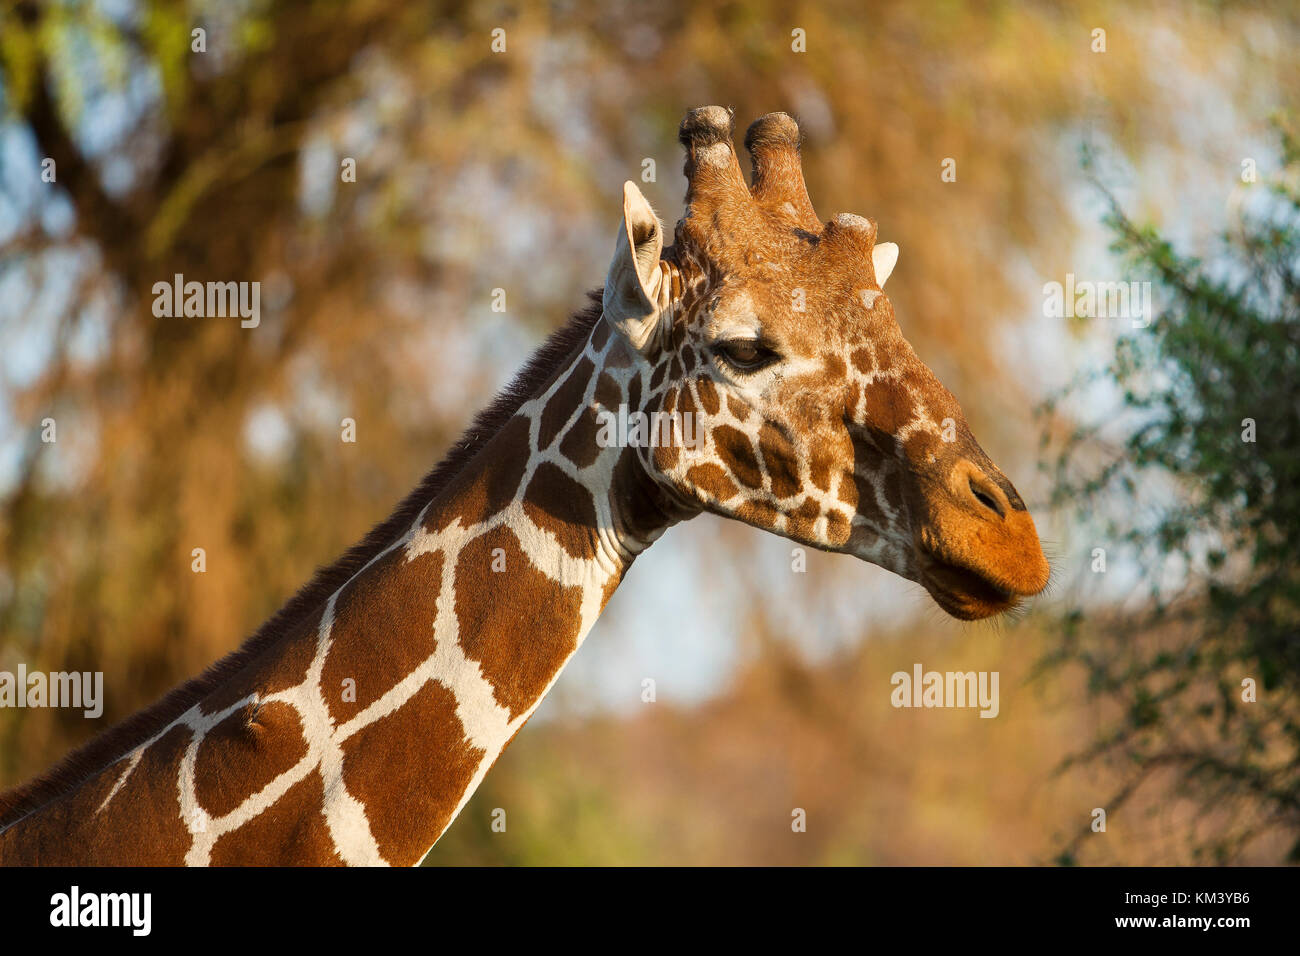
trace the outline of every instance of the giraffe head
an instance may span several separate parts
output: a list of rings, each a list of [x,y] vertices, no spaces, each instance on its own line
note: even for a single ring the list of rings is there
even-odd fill
[[[671,422],[677,441],[642,444],[636,454],[647,473],[681,503],[741,520],[819,549],[852,554],[922,584],[944,610],[960,619],[996,615],[1046,587],[1049,571],[1032,519],[1016,490],[975,441],[958,402],[905,341],[883,287],[898,257],[896,245],[876,242],[876,224],[857,215],[841,214],[824,224],[817,219],[803,182],[798,124],[785,113],[768,114],[752,123],[744,140],[753,162],[752,185],[746,186],[733,148],[730,111],[717,106],[691,110],[681,126],[680,139],[686,150],[687,209],[670,248],[664,249],[660,222],[634,184],[625,184],[623,219],[604,291],[604,320],[615,342],[610,362],[626,370],[633,410]]]

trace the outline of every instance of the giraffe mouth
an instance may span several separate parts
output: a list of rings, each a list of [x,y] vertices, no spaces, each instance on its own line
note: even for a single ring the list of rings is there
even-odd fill
[[[1011,610],[1017,603],[1020,596],[992,582],[985,576],[969,568],[929,556],[922,569],[920,581],[938,605],[951,616],[963,620],[978,620]]]

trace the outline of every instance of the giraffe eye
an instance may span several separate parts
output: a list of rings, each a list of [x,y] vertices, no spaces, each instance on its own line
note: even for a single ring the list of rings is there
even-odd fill
[[[764,346],[756,339],[739,339],[719,343],[713,347],[717,355],[727,364],[739,371],[752,372],[770,364],[779,358],[776,352]]]

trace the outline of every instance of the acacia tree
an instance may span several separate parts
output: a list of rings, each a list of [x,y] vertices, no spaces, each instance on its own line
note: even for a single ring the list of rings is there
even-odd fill
[[[1119,338],[1110,362],[1095,374],[1118,386],[1131,428],[1107,453],[1100,426],[1079,427],[1065,440],[1055,460],[1054,502],[1097,524],[1104,540],[1136,560],[1148,595],[1135,613],[1071,609],[1049,666],[1076,665],[1084,670],[1092,696],[1116,706],[1091,745],[1068,758],[1065,765],[1107,759],[1121,767],[1122,783],[1103,805],[1112,817],[1144,783],[1163,773],[1194,810],[1187,838],[1195,858],[1222,863],[1259,856],[1261,846],[1282,846],[1291,863],[1300,860],[1300,575],[1295,558],[1300,551],[1300,183],[1300,142],[1280,125],[1282,169],[1252,200],[1239,228],[1220,237],[1216,257],[1204,261],[1180,253],[1153,226],[1135,224],[1110,194],[1106,222],[1133,277],[1152,281],[1160,309],[1150,325]],[[1062,862],[1074,862],[1088,828],[1065,847]]]

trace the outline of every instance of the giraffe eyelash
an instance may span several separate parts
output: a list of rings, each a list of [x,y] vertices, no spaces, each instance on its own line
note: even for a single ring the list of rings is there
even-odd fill
[[[716,343],[712,347],[713,354],[730,368],[741,374],[751,374],[769,366],[780,359],[779,354],[760,340],[747,338],[728,340]],[[736,354],[738,350],[745,350],[741,354],[747,356],[752,351],[753,357],[742,357]]]

